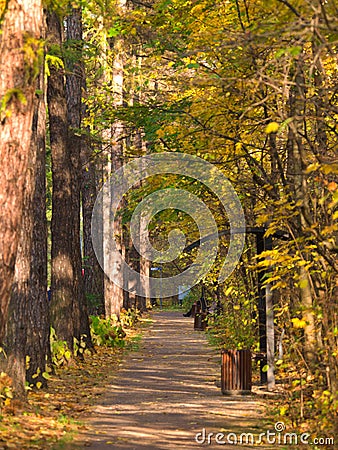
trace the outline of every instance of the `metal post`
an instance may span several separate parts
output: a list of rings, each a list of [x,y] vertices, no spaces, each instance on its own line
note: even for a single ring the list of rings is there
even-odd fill
[[[260,352],[266,355],[267,349],[266,322],[266,304],[265,289],[262,287],[264,282],[264,277],[265,273],[262,269],[258,273],[258,314],[259,332],[259,336]],[[257,255],[260,255],[264,250],[264,231],[256,234]],[[264,364],[265,366],[267,360],[261,359],[260,364],[260,380],[261,384],[267,384],[267,373],[263,370]]]
[[[267,383],[269,391],[275,389],[275,377],[274,372],[275,356],[274,345],[275,347],[274,324],[274,319],[273,298],[269,284],[266,288],[266,315],[267,349],[267,363],[268,367],[267,376]]]
[[[266,341],[267,363],[268,368],[267,375],[267,383],[269,391],[275,389],[275,377],[274,373],[275,357],[275,347],[274,324],[274,313],[273,296],[271,290],[271,285],[267,284],[265,288],[266,310]],[[269,237],[265,238],[265,250],[272,250],[272,239],[270,235]]]

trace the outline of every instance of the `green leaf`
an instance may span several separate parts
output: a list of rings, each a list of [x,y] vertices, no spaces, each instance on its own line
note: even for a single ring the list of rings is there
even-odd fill
[[[111,27],[108,31],[108,37],[116,37],[121,34],[122,30],[122,26],[118,23],[113,27]]]
[[[289,47],[287,50],[290,55],[293,56],[298,56],[302,51],[302,47],[300,46],[292,46],[294,47]]]
[[[286,53],[286,51],[283,47],[282,49],[279,49],[275,54],[275,58],[278,59]]]
[[[199,68],[199,64],[197,63],[189,63],[186,67],[189,69],[197,69]]]

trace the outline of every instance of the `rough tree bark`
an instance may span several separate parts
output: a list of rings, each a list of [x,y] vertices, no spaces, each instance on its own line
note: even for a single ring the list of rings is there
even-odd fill
[[[81,189],[83,232],[83,255],[84,277],[84,288],[87,307],[89,315],[104,315],[104,273],[96,257],[93,247],[91,235],[91,230],[92,212],[98,192],[100,184],[103,180],[98,180],[97,172],[101,170],[96,167],[101,164],[99,158],[95,158],[88,127],[82,134],[82,143],[80,151],[81,167]],[[87,84],[85,67],[82,82],[83,97],[87,95]],[[87,118],[87,107],[85,101],[82,104],[82,118]]]
[[[52,204],[52,220],[51,224],[52,238],[51,261],[51,289],[52,293],[50,305],[51,311],[51,322],[59,339],[66,341],[69,349],[73,349],[74,324],[73,319],[73,301],[74,297],[73,286],[74,273],[73,262],[72,234],[73,222],[71,214],[73,196],[72,191],[73,187],[72,178],[72,165],[67,145],[68,139],[67,104],[66,105],[65,84],[63,70],[54,65],[50,66],[50,75],[48,79],[47,96],[50,130],[50,140],[52,159],[52,177],[53,181]],[[49,12],[47,18],[48,33],[51,49],[60,49],[61,55],[62,35],[61,21],[55,12]]]
[[[41,93],[37,101],[35,119],[33,123],[34,137],[32,144],[37,151],[36,162],[36,170],[35,185],[32,208],[33,212],[33,220],[31,258],[30,289],[30,299],[27,314],[28,323],[26,355],[29,355],[30,360],[26,375],[27,381],[31,383],[41,382],[43,387],[48,383],[42,375],[45,369],[46,361],[50,362],[50,326],[49,307],[47,295],[47,231],[46,208],[46,129],[45,84],[44,80],[45,76],[44,71],[41,72],[39,89]]]
[[[1,25],[0,42],[0,65],[1,69],[0,84],[0,99],[1,103],[0,118],[0,160],[1,164],[0,177],[0,320],[0,346],[3,341],[14,273],[15,261],[20,235],[24,197],[24,190],[29,159],[33,114],[33,105],[37,78],[42,60],[43,46],[41,39],[41,34],[43,26],[43,13],[41,0],[8,0]],[[34,54],[34,58],[28,62],[24,47],[32,47]]]
[[[72,228],[72,237],[71,241],[73,256],[72,256],[74,280],[73,281],[73,310],[74,330],[75,336],[79,341],[82,336],[88,346],[92,348],[87,308],[84,289],[84,282],[82,274],[82,260],[80,234],[80,214],[81,206],[80,196],[82,167],[80,157],[83,138],[80,134],[82,110],[82,91],[84,76],[84,69],[82,59],[82,20],[80,8],[73,8],[71,13],[66,20],[67,24],[66,33],[68,45],[72,50],[72,58],[67,61],[66,92],[68,119],[68,146],[72,167],[72,190],[71,213],[73,221]]]
[[[40,383],[44,387],[47,381],[42,375],[45,369],[49,343],[49,323],[47,299],[47,247],[45,193],[45,119],[44,88],[44,74],[42,70],[39,79],[39,92],[35,100],[29,163],[29,167],[26,177],[24,201],[24,210],[22,219],[21,232],[15,267],[15,273],[9,309],[5,340],[5,349],[6,355],[4,371],[12,378],[15,397],[24,398],[26,394],[25,386],[26,376],[26,356],[29,357],[28,381],[33,384]],[[31,375],[35,374],[34,381]]]
[[[91,239],[91,224],[92,212],[97,195],[96,186],[96,177],[95,164],[92,159],[91,148],[87,140],[84,140],[81,148],[82,158],[82,184],[81,188],[82,200],[83,234],[84,277],[85,294],[87,298],[87,305],[89,314],[99,315],[104,314],[104,295],[103,272],[96,258]]]

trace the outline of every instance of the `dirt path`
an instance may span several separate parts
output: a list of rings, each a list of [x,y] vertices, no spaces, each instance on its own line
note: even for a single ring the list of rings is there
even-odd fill
[[[139,351],[129,354],[122,364],[114,383],[95,411],[95,418],[91,419],[90,425],[95,432],[85,435],[83,447],[88,447],[93,450],[117,449],[132,450],[175,450],[200,448],[206,446],[211,449],[224,448],[234,448],[233,445],[215,444],[215,434],[221,432],[225,434],[232,432],[238,434],[251,432],[257,435],[264,426],[262,417],[264,409],[260,401],[255,396],[237,397],[222,396],[220,388],[220,357],[208,347],[204,333],[193,330],[192,319],[182,317],[182,312],[160,312],[153,315],[154,322],[146,332]],[[207,441],[202,445],[203,435],[198,435],[200,443],[195,440],[196,433],[202,433],[203,427],[207,433],[214,433],[208,446]]]

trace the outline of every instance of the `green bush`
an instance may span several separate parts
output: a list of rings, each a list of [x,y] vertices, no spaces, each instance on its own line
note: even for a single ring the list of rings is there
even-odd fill
[[[124,339],[126,335],[121,324],[116,319],[112,318],[104,318],[100,316],[90,316],[90,324],[92,339],[94,344],[99,346],[103,345],[113,347],[124,347],[125,343]]]
[[[257,318],[256,307],[251,299],[246,298],[243,294],[231,299],[229,298],[227,302],[223,303],[223,312],[218,315],[213,315],[209,330],[209,334],[212,344],[219,348],[234,349],[248,349],[257,350],[258,346],[257,333]]]

